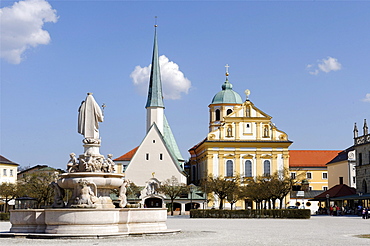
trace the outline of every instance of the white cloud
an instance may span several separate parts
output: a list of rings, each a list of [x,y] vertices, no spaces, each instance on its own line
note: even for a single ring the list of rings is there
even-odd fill
[[[336,71],[341,70],[342,66],[338,61],[336,58],[331,57],[327,57],[327,59],[323,59],[318,61],[317,68],[315,64],[310,64],[306,66],[306,70],[308,70],[310,74],[315,75],[316,75],[321,71],[327,73],[331,72],[332,71]]]
[[[336,58],[329,57],[326,59],[322,59],[322,63],[318,64],[320,70],[327,73],[331,71],[336,71],[341,69],[342,67],[342,66],[338,61]]]
[[[164,98],[167,99],[173,99],[173,100],[181,98],[181,93],[187,94],[191,86],[191,81],[186,78],[183,73],[179,70],[179,66],[175,63],[171,61],[164,55],[159,57],[160,70],[161,74],[161,82],[162,80]],[[136,66],[134,70],[130,76],[132,78],[134,85],[138,88],[140,92],[145,93],[147,92],[150,75],[151,65],[144,67]]]
[[[361,100],[364,102],[370,102],[370,93],[367,93],[364,99]]]
[[[5,7],[0,9],[1,35],[0,34],[1,50],[1,58],[3,58],[10,63],[15,64],[19,64],[22,60],[22,55],[28,48],[37,46],[41,44],[48,44],[50,41],[50,36],[48,32],[42,29],[45,22],[57,22],[56,10],[52,9],[51,5],[46,0],[25,0],[14,3],[12,7]]]

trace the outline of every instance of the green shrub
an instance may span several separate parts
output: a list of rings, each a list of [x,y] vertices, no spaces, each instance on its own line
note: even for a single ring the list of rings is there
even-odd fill
[[[259,210],[218,210],[214,209],[210,210],[203,210],[200,209],[196,210],[190,210],[190,218],[284,218],[305,219],[309,219],[311,215],[310,209],[281,209]]]
[[[0,221],[9,221],[10,217],[10,213],[0,213]]]

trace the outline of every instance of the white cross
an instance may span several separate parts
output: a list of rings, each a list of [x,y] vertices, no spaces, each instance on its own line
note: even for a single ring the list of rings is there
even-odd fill
[[[225,65],[226,71],[227,76],[229,74],[228,70],[229,66],[228,64]]]

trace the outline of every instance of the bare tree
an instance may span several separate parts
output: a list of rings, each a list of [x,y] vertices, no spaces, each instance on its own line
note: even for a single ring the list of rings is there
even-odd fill
[[[189,192],[189,188],[186,185],[186,184],[179,183],[177,178],[174,176],[172,176],[171,179],[168,179],[163,182],[157,190],[158,192],[163,194],[169,197],[171,201],[170,207],[171,215],[173,215],[173,208],[174,200],[182,194],[184,193],[188,193]]]
[[[215,177],[214,177],[210,175],[204,180],[203,179],[203,183],[201,186],[205,193],[211,193],[213,192],[219,199],[219,209],[223,209],[223,204],[225,199],[228,197],[233,201],[235,200],[237,192],[239,192],[240,180],[240,178],[236,176],[237,177],[229,178],[225,178],[221,176]],[[233,202],[234,203],[237,201]]]
[[[280,204],[280,208],[283,208],[283,202],[284,198],[288,195],[294,185],[300,182],[300,181],[304,175],[304,172],[300,173],[292,178],[288,169],[283,169],[282,171],[278,171],[269,176],[259,176],[254,179],[248,181],[247,185],[242,188],[242,192],[246,198],[249,198],[255,201],[257,205],[257,209],[266,208],[276,208],[276,200],[279,200]]]

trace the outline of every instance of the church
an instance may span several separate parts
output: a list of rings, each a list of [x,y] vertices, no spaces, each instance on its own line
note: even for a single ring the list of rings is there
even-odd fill
[[[226,65],[226,80],[222,85],[222,90],[217,93],[213,98],[209,106],[209,132],[203,140],[189,150],[190,156],[190,182],[200,185],[200,181],[210,175],[231,178],[238,176],[244,179],[248,179],[262,175],[269,175],[275,172],[289,169],[289,146],[293,143],[288,138],[287,134],[276,127],[271,121],[272,117],[261,110],[254,105],[249,98],[250,93],[249,89],[245,91],[246,99],[243,101],[240,95],[233,90],[233,86],[229,81],[228,65]],[[252,201],[245,200],[245,204],[239,205],[242,207],[252,207]],[[217,198],[208,205],[213,206],[218,206]]]
[[[117,173],[125,173],[125,178],[136,184],[137,186],[144,187],[148,185],[148,181],[162,182],[167,179],[171,179],[173,176],[176,177],[179,183],[186,183],[186,175],[184,169],[184,161],[165,115],[162,88],[159,60],[158,54],[157,31],[157,26],[155,26],[154,42],[151,71],[149,83],[148,96],[146,104],[146,134],[140,145],[135,147],[130,151],[114,160],[117,166]]]

